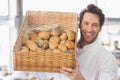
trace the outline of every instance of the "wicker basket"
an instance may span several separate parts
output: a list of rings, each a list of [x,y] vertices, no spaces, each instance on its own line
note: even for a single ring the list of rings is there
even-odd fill
[[[16,41],[14,48],[14,70],[24,71],[28,71],[43,72],[43,71],[46,72],[59,72],[60,68],[64,66],[67,67],[75,68],[74,67],[74,63],[75,55],[75,51],[72,53],[64,54],[66,53],[59,53],[61,54],[56,53],[56,54],[51,52],[47,52],[44,50],[40,52],[39,53],[34,51],[35,52],[20,52],[20,47],[22,46],[21,43],[21,39],[23,34],[26,33],[27,29],[34,27],[43,25],[47,25],[56,24],[61,25],[62,28],[66,30],[66,29],[68,30],[72,30],[77,33],[78,26],[77,15],[76,13],[57,12],[51,12],[43,11],[45,12],[37,11],[28,11],[21,26],[21,28],[19,32],[19,35]],[[76,40],[75,38],[75,42],[76,44]],[[75,46],[76,48],[76,45]]]

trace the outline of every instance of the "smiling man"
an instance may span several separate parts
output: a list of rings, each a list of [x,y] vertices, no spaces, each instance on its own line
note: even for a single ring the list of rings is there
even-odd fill
[[[115,57],[100,44],[98,43],[97,38],[98,35],[101,30],[104,23],[105,18],[104,14],[103,14],[101,9],[96,6],[92,4],[89,4],[80,14],[80,19],[79,26],[81,37],[78,42],[77,45],[76,54],[76,58],[75,67],[74,69],[68,68],[63,67],[60,71],[62,73],[67,76],[70,80],[117,80],[117,65]]]

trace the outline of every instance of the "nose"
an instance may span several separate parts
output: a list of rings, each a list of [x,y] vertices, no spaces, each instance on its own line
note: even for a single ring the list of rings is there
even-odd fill
[[[93,29],[92,25],[88,25],[87,30],[89,32],[93,31]]]

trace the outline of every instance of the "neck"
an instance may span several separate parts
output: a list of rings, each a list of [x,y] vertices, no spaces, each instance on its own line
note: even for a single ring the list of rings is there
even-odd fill
[[[81,39],[80,39],[77,44],[78,46],[78,47],[82,48],[86,45],[93,43],[95,40],[91,42],[87,42]]]
[[[89,44],[84,41],[81,41],[81,39],[78,43],[79,47],[82,48],[86,45]]]

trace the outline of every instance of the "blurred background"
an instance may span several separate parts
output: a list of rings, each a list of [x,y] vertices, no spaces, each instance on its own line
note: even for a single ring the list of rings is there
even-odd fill
[[[119,67],[120,61],[120,13],[119,6],[120,8],[119,1],[119,0],[81,0],[60,0],[52,0],[54,1],[48,0],[0,0],[0,37],[0,74],[4,74],[0,76],[0,80],[3,79],[7,80],[11,80],[10,77],[8,77],[6,78],[6,74],[10,74],[9,76],[15,74],[13,70],[13,51],[14,45],[18,35],[20,27],[21,24],[27,11],[30,10],[45,11],[70,12],[74,12],[79,14],[79,12],[87,6],[87,5],[92,3],[96,5],[102,9],[106,16],[106,20],[104,25],[102,29],[103,29],[101,33],[99,35],[99,42],[107,49],[111,52],[112,52],[115,57],[116,57],[118,65]],[[118,67],[118,76],[119,74],[119,69]]]

